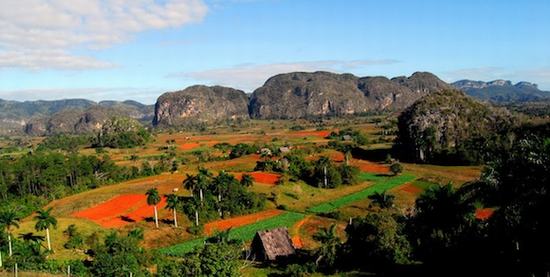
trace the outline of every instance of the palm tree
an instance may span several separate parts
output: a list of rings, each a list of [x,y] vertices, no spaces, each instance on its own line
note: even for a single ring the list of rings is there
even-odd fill
[[[37,215],[33,218],[38,221],[37,222],[35,226],[36,231],[41,231],[45,230],[46,232],[47,246],[50,251],[52,250],[49,229],[52,225],[55,229],[57,226],[57,219],[54,218],[51,214],[52,209],[51,207],[46,210],[42,209],[41,209],[37,211]]]
[[[328,157],[322,156],[317,160],[316,165],[316,174],[321,175],[322,177],[322,182],[319,184],[321,188],[328,188],[328,183],[327,168],[330,168],[332,165],[331,161]]]
[[[13,255],[11,239],[11,229],[12,227],[19,228],[19,220],[20,220],[17,214],[14,210],[5,210],[0,213],[0,226],[4,226],[8,234],[8,238],[9,256]]]
[[[154,214],[155,224],[156,228],[159,228],[158,219],[157,204],[160,203],[161,199],[158,192],[159,191],[155,188],[151,188],[153,189],[149,189],[146,193],[147,199],[147,204],[154,207]]]
[[[321,245],[317,251],[317,256],[316,265],[323,261],[322,267],[329,269],[333,267],[336,261],[337,256],[337,252],[340,241],[336,233],[336,225],[332,224],[329,228],[322,228],[315,234],[314,234],[313,238],[321,243]]]
[[[174,225],[177,229],[178,226],[177,219],[177,208],[179,204],[179,199],[177,195],[173,194],[168,194],[170,195],[167,195],[166,209],[172,210],[173,212]]]
[[[186,178],[183,182],[183,185],[185,189],[189,190],[192,194],[194,197],[194,194],[197,188],[197,179],[195,175],[188,174],[187,173]]]
[[[344,155],[345,165],[348,165],[349,166],[350,161],[352,158],[351,150],[350,152],[349,150],[345,152]]]
[[[390,208],[394,206],[394,202],[395,196],[391,194],[389,194],[385,191],[381,192],[376,192],[368,197],[372,202],[374,204],[384,209]]]
[[[252,175],[248,174],[243,174],[240,182],[243,186],[248,187],[252,186],[254,181],[254,179]]]
[[[215,177],[213,181],[213,193],[214,193],[218,195],[218,211],[221,218],[222,216],[222,195],[227,195],[227,192],[229,187],[232,182],[236,182],[236,180],[234,176],[225,172],[226,171],[221,171],[218,176]]]
[[[204,198],[203,190],[207,188],[210,184],[212,176],[213,176],[211,172],[207,171],[209,170],[205,168],[200,168],[197,177],[196,187],[199,191],[200,200],[202,205]]]

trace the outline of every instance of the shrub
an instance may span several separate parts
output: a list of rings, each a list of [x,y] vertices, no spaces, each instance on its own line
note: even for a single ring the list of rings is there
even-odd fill
[[[395,175],[399,175],[403,170],[403,166],[398,162],[393,163],[390,167],[390,171]]]

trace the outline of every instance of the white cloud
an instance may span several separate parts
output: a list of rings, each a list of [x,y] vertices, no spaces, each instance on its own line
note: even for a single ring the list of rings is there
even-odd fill
[[[47,68],[52,69],[72,70],[109,68],[114,66],[113,64],[106,62],[97,60],[90,57],[69,55],[66,51],[54,50],[32,50],[30,51],[10,51],[0,52],[0,68],[7,67],[5,68],[21,67],[34,70],[38,70]]]
[[[132,95],[130,100],[134,100],[146,104],[150,104],[154,103],[159,95],[168,90],[157,88],[116,87],[97,87],[95,88],[57,88],[35,89],[5,90],[0,90],[0,99],[20,101],[47,100],[55,100],[73,98],[83,98],[95,101],[110,100],[119,100],[117,101],[129,100],[128,95]]]
[[[89,49],[105,48],[131,39],[132,35],[147,30],[173,28],[200,21],[206,14],[207,8],[202,0],[69,0],[1,0],[0,5],[0,55],[17,56],[28,56],[24,59],[13,59],[20,62],[1,63],[0,67],[47,68],[94,68],[103,67],[109,63],[98,61],[91,57],[81,57],[72,55],[71,51],[78,47],[85,47]],[[67,62],[78,66],[67,66],[59,62]]]
[[[213,84],[235,87],[247,91],[251,91],[260,86],[270,77],[277,74],[299,71],[303,71],[307,72],[323,70],[342,72],[348,72],[355,69],[375,65],[395,64],[399,61],[387,59],[381,60],[356,60],[346,61],[332,60],[303,62],[285,63],[261,64],[243,64],[228,68],[223,68],[192,72],[183,72],[172,74],[166,77],[172,77],[196,80],[197,81],[204,81]]]

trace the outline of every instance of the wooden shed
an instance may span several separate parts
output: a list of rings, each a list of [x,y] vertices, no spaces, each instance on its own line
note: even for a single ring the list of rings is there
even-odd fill
[[[274,261],[280,258],[285,258],[293,255],[297,252],[294,247],[288,231],[286,228],[276,228],[270,230],[260,231],[256,233],[251,245],[251,257],[256,260],[263,261]]]

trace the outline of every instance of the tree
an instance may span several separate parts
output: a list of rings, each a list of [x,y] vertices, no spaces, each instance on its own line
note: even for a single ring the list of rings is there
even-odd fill
[[[197,179],[196,186],[199,191],[199,196],[200,198],[202,204],[204,200],[204,195],[203,190],[207,188],[210,185],[213,174],[210,172],[205,168],[199,168],[199,172],[197,176]]]
[[[352,267],[370,270],[378,270],[389,267],[393,267],[396,264],[404,264],[408,263],[411,252],[411,247],[403,230],[403,226],[397,221],[394,215],[385,211],[368,213],[367,217],[354,219],[353,222],[346,227],[347,240],[344,246],[346,252],[345,261],[350,263]]]
[[[178,226],[177,217],[177,209],[179,205],[179,198],[177,195],[173,194],[168,194],[170,195],[167,195],[166,209],[172,210],[173,211],[173,215],[174,225],[177,229]]]
[[[390,170],[393,174],[395,176],[401,174],[403,170],[403,166],[398,162],[395,162],[390,165]]]
[[[334,188],[342,184],[342,179],[339,171],[334,165],[329,158],[325,157],[321,157],[316,161],[312,178],[315,185],[322,188]]]
[[[238,242],[223,238],[224,234],[219,234],[219,238],[214,237],[207,240],[204,246],[199,247],[184,256],[181,263],[177,264],[175,270],[173,267],[172,271],[177,271],[177,276],[190,276],[207,277],[211,276],[218,277],[224,277],[241,276],[240,271],[242,264],[239,259],[242,251],[242,247]],[[162,267],[159,271],[163,272]]]
[[[332,272],[336,265],[337,256],[339,247],[341,242],[336,233],[336,225],[332,224],[329,228],[322,228],[314,235],[314,239],[320,242],[321,246],[315,251],[317,257],[316,261],[316,265],[327,271]]]
[[[222,195],[225,195],[227,192],[229,184],[230,183],[233,176],[228,174],[224,171],[221,171],[218,176],[214,177],[214,179],[212,183],[212,193],[217,194],[217,203],[218,212],[220,217],[223,217],[222,205]]]
[[[491,239],[492,254],[495,258],[493,265],[502,265],[503,275],[526,276],[546,276],[550,270],[550,257],[547,252],[550,245],[550,218],[548,214],[550,207],[550,147],[550,124],[539,126],[531,131],[525,131],[514,144],[509,151],[501,151],[501,157],[492,162],[482,176],[482,181],[489,190],[485,198],[486,203],[499,207],[489,220],[488,235]]]
[[[147,204],[154,207],[154,216],[155,224],[156,228],[159,228],[158,219],[158,215],[157,206],[160,202],[161,201],[161,197],[160,197],[157,189],[155,188],[151,188],[153,189],[149,189],[146,193],[147,199]]]
[[[416,213],[410,219],[409,231],[415,245],[415,250],[417,257],[421,259],[426,263],[433,265],[441,264],[451,261],[455,261],[463,255],[458,254],[457,250],[464,245],[460,242],[463,238],[467,240],[465,236],[469,230],[473,228],[475,220],[474,216],[475,208],[471,200],[465,197],[461,192],[454,189],[450,183],[449,185],[431,187],[421,194],[415,203],[415,207]]]
[[[83,239],[82,235],[79,233],[75,224],[72,224],[67,227],[67,229],[62,233],[68,237],[68,241],[63,246],[67,249],[75,249],[83,245],[84,240]]]
[[[383,209],[387,209],[392,207],[394,206],[394,202],[395,196],[386,192],[387,191],[382,191],[384,192],[376,192],[371,195],[368,197],[372,202],[374,204],[378,206]]]
[[[91,263],[90,270],[93,276],[126,277],[131,274],[136,277],[141,276],[148,276],[147,271],[151,258],[145,250],[139,246],[140,239],[129,235],[124,237],[119,235],[115,232],[113,232],[106,236],[103,244],[96,245],[91,251],[93,259]]]
[[[12,242],[11,238],[12,234],[11,231],[12,227],[19,228],[19,217],[15,211],[13,210],[4,210],[0,212],[0,226],[3,226],[7,232],[8,236],[9,257],[13,255]]]
[[[243,174],[240,182],[243,186],[248,187],[252,186],[254,182],[255,181],[253,176],[249,174]]]
[[[187,178],[183,182],[184,188],[189,190],[194,194],[192,195],[198,194],[202,204],[204,200],[204,190],[211,184],[212,173],[207,170],[209,169],[203,168],[199,168],[199,171],[197,175],[191,175],[187,174]]]
[[[358,182],[358,178],[360,171],[357,167],[344,164],[343,164],[338,168],[341,176],[342,183],[348,185],[352,185],[357,183]]]
[[[35,227],[36,231],[41,231],[45,230],[46,232],[47,246],[49,251],[52,251],[51,245],[50,232],[50,227],[52,227],[56,228],[57,226],[57,219],[51,215],[52,208],[51,207],[45,210],[43,209],[38,210],[36,216],[33,218],[37,221]]]

